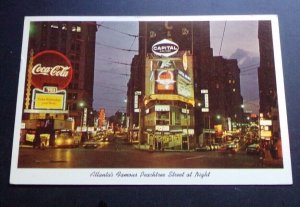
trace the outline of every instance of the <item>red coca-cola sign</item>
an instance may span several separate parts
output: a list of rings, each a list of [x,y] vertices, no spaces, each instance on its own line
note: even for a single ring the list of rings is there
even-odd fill
[[[56,86],[60,90],[66,88],[69,84],[72,79],[73,71],[71,63],[67,57],[61,53],[53,50],[48,50],[40,52],[33,57],[33,63],[31,72],[32,74],[32,85],[37,88],[41,89],[45,86]]]

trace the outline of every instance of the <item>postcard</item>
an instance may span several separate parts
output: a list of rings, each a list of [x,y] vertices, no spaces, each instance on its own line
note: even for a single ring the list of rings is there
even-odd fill
[[[239,16],[203,16],[71,17],[56,16],[25,17],[12,153],[10,184],[57,185],[273,185],[292,184],[292,179],[283,72],[281,55],[278,19],[276,15],[243,15]]]

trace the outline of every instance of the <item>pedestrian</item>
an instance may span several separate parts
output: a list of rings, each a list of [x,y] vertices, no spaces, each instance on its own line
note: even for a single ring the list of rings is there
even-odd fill
[[[39,126],[36,130],[35,135],[33,142],[33,148],[40,148],[41,140],[40,136],[41,132],[41,128]]]
[[[259,167],[263,167],[264,165],[265,153],[264,148],[261,148],[259,152]]]

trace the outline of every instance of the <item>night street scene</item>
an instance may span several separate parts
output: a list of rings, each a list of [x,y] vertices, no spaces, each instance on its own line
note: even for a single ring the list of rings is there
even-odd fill
[[[226,168],[283,168],[283,163],[281,137],[275,70],[273,41],[271,21],[126,21],[118,22],[32,21],[30,25],[23,102],[18,161],[18,168]]]

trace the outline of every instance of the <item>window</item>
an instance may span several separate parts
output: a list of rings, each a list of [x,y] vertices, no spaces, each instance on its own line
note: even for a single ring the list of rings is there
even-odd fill
[[[58,25],[54,24],[53,23],[50,27],[54,29],[58,29]]]
[[[67,30],[67,28],[66,24],[63,24],[62,26],[62,30]]]
[[[81,27],[79,26],[72,26],[72,32],[81,32]]]

